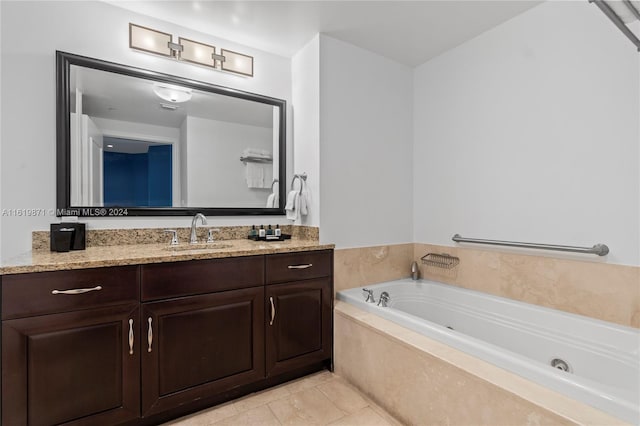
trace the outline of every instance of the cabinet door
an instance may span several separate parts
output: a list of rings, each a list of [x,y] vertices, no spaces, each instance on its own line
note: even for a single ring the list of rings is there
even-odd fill
[[[2,423],[8,425],[50,425],[64,423],[79,425],[115,424],[138,418],[140,409],[139,355],[141,346],[138,320],[139,316],[138,304],[128,305],[3,321],[2,326]]]
[[[332,287],[330,278],[317,279],[267,286],[266,293],[266,360],[267,376],[272,376],[330,358],[332,349]]]
[[[263,309],[264,291],[263,287],[250,288],[143,304],[143,328],[148,338],[142,358],[142,392],[143,416],[148,416],[171,408],[215,395],[238,386],[264,379],[264,313]]]

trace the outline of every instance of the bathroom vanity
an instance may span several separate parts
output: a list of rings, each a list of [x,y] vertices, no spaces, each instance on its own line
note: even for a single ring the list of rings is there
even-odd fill
[[[200,253],[158,251],[163,255],[126,259],[122,257],[102,263],[115,266],[82,268],[81,260],[71,264],[73,269],[34,264],[33,270],[2,268],[2,423],[7,425],[98,424],[154,424],[330,366],[332,347],[333,246],[289,244],[274,247]],[[86,265],[99,264],[94,259]]]

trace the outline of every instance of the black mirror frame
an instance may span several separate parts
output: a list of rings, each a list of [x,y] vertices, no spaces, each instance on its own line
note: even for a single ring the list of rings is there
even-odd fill
[[[286,100],[279,99],[157,72],[63,52],[56,50],[56,121],[57,125],[56,178],[57,216],[106,217],[139,216],[192,216],[197,213],[214,216],[257,215],[284,215],[286,172]],[[90,68],[177,85],[199,90],[253,101],[275,106],[280,109],[279,120],[279,168],[278,172],[279,188],[279,208],[196,207],[120,207],[70,206],[70,195],[70,65],[75,65]]]

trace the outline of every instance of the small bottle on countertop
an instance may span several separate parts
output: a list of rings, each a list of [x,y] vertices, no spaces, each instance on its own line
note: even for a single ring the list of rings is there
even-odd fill
[[[266,235],[266,230],[265,230],[263,225],[260,225],[259,233],[259,237],[264,238]]]
[[[279,226],[279,224],[277,224],[274,232],[274,235],[280,237],[281,235],[281,230]]]
[[[273,235],[273,230],[271,225],[269,223],[268,228],[266,232],[266,235]]]
[[[252,237],[253,237],[257,236],[258,233],[255,227],[255,225],[252,225],[252,229],[249,232],[249,236]]]

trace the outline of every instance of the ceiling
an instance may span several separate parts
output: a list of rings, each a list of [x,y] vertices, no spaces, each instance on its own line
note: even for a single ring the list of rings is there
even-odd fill
[[[242,1],[184,0],[104,0],[107,2],[132,11],[167,21],[205,33],[290,58],[319,32],[358,46],[412,67],[422,63],[541,3],[541,1],[513,0],[487,1],[480,0],[406,1],[391,0],[383,1]]]

